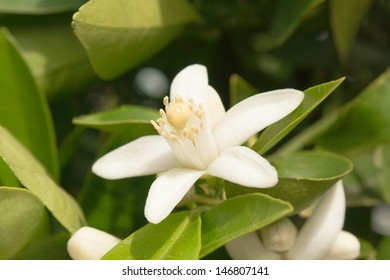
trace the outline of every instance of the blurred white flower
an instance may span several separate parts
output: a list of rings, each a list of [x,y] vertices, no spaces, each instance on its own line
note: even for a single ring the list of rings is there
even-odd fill
[[[371,214],[371,225],[373,230],[378,233],[385,236],[390,236],[390,205],[384,204],[380,205],[373,208]]]
[[[237,104],[226,112],[218,94],[208,83],[207,71],[205,67],[200,65],[192,65],[181,71],[173,80],[170,91],[170,98],[164,97],[165,110],[160,110],[161,118],[151,122],[160,135],[156,136],[144,136],[121,147],[100,158],[94,165],[92,169],[95,174],[108,179],[116,179],[161,173],[151,186],[145,206],[145,215],[149,222],[158,223],[167,217],[191,187],[202,175],[206,174],[224,179],[244,186],[261,188],[272,187],[278,182],[277,173],[274,167],[270,165],[268,161],[252,150],[240,145],[253,135],[267,126],[283,118],[295,109],[303,99],[303,92],[292,89],[286,89],[267,92],[255,95]]]
[[[72,237],[68,240],[67,247],[68,252],[71,258],[75,260],[97,260],[101,259],[104,255],[106,253],[122,240],[114,236],[103,231],[90,227],[82,227],[72,235]]]
[[[298,232],[295,226],[287,219],[283,219],[269,226],[262,229],[259,237],[257,233],[253,232],[233,240],[224,246],[233,259],[301,259],[305,260],[316,259],[354,259],[358,257],[360,252],[360,244],[357,238],[353,235],[342,230],[345,214],[345,196],[342,181],[339,181],[324,195],[312,215]]]

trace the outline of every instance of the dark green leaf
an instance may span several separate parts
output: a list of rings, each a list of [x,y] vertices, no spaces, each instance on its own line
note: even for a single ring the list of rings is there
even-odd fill
[[[0,32],[0,97],[0,125],[5,127],[26,147],[31,151],[34,155],[47,169],[54,178],[59,178],[59,171],[58,156],[53,125],[46,98],[37,87],[29,69],[20,54],[13,39],[3,28]]]
[[[140,229],[118,244],[103,257],[103,259],[144,259],[175,260],[182,259],[180,260],[198,259],[201,245],[200,228],[201,230],[201,221],[198,214],[193,214],[187,211],[172,214],[158,224],[149,224]]]
[[[38,196],[45,206],[51,211],[54,216],[70,233],[74,232],[85,224],[85,220],[82,212],[79,206],[75,200],[52,180],[43,167],[31,154],[28,150],[19,143],[7,130],[0,126],[0,155],[14,173],[15,175],[24,186]]]
[[[159,113],[156,110],[139,106],[131,105],[125,105],[112,110],[78,117],[73,119],[74,124],[102,130],[103,131],[119,134],[123,134],[130,135],[134,138],[150,134],[155,134],[156,132],[150,122],[151,120],[155,120],[159,117]]]
[[[296,213],[310,205],[315,199],[319,197],[344,176],[352,170],[353,166],[351,162],[346,158],[332,153],[319,151],[309,151],[298,153],[285,158],[277,159],[273,164],[276,168],[278,172],[279,180],[278,184],[274,187],[265,189],[259,189],[243,187],[226,182],[226,189],[228,196],[240,195],[244,193],[248,193],[257,192],[267,194],[273,197],[281,199],[292,204]]]
[[[327,97],[343,82],[344,78],[340,78],[340,79],[319,85],[308,89],[304,91],[305,95],[304,99],[300,105],[290,114],[281,120],[270,126],[265,129],[261,134],[258,140],[251,149],[256,150],[259,154],[263,154],[271,148],[276,144],[294,128]]]
[[[261,228],[281,218],[286,216],[294,210],[289,203],[276,199],[270,197],[266,195],[253,193],[235,197],[227,200],[217,205],[205,213],[202,217],[202,247],[200,256],[203,257],[225,244],[229,241],[243,235]]]
[[[40,237],[44,234],[46,234],[49,228],[48,219],[45,208],[39,198],[27,190],[19,188],[0,187],[0,254],[0,259],[7,259],[11,258],[20,250],[33,240]]]
[[[348,57],[349,52],[354,40],[363,20],[364,16],[371,4],[372,0],[331,0],[330,3],[330,20],[333,33],[334,42],[336,46],[339,55],[342,61],[346,62]]]
[[[389,115],[390,93],[390,67],[384,73],[370,84],[360,95],[343,107],[337,116],[336,121],[315,141],[321,146],[327,149],[340,153],[346,153],[350,154],[371,149],[382,144],[390,141],[390,113]]]
[[[0,12],[4,13],[31,14],[41,14],[56,13],[68,11],[77,10],[81,5],[88,0],[0,0]]]
[[[105,79],[111,79],[120,75],[155,54],[174,38],[185,24],[197,20],[198,17],[191,5],[186,0],[135,0],[131,1],[125,0],[95,0],[87,3],[74,15],[72,24],[75,33],[85,48],[88,54],[92,65],[97,74]]]

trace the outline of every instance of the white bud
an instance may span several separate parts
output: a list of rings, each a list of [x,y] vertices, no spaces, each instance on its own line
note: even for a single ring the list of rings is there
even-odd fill
[[[297,234],[297,228],[288,218],[284,218],[268,226],[261,229],[260,234],[262,240],[266,248],[273,251],[278,252],[283,252],[288,250],[292,248],[295,242]]]
[[[359,256],[360,252],[360,243],[358,239],[354,235],[350,233],[345,231],[341,231],[337,236],[336,240],[335,240],[330,249],[325,256],[324,259],[341,260],[350,260],[355,259]]]
[[[75,260],[97,260],[101,259],[104,255],[108,251],[121,241],[121,240],[114,236],[103,231],[90,227],[82,227],[72,235],[68,242],[67,247],[68,252],[71,258]]]

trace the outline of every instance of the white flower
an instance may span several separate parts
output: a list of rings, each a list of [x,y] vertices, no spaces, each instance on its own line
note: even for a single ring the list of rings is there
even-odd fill
[[[152,123],[160,135],[142,137],[119,148],[100,158],[94,165],[92,169],[95,174],[108,179],[115,179],[161,173],[151,186],[145,206],[145,215],[149,222],[157,223],[166,218],[191,187],[202,175],[206,174],[224,179],[244,186],[261,188],[272,187],[277,183],[277,171],[265,159],[251,149],[240,145],[253,135],[267,126],[283,118],[295,109],[303,99],[303,92],[292,89],[287,89],[272,91],[255,95],[237,104],[226,112],[218,94],[208,83],[207,71],[205,67],[200,65],[192,65],[181,71],[173,80],[170,91],[170,98],[164,97],[165,110],[160,110],[161,118]]]
[[[103,231],[90,227],[82,227],[72,235],[72,237],[68,240],[67,247],[68,252],[71,258],[75,260],[98,260],[102,258],[105,254],[107,252],[120,242],[121,240],[114,236]]]
[[[360,244],[357,238],[353,235],[347,232],[341,230],[343,226],[345,214],[345,196],[342,181],[339,181],[325,194],[310,218],[306,222],[298,233],[293,223],[288,222],[286,223],[284,219],[266,228],[262,229],[261,234],[262,241],[255,231],[231,241],[225,246],[230,256],[234,259],[301,259],[305,260],[316,259],[354,259],[359,256],[360,248]]]

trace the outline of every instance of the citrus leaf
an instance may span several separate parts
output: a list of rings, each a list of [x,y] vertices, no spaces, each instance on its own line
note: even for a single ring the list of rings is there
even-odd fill
[[[193,214],[187,211],[184,211],[172,214],[158,224],[149,224],[138,230],[117,245],[102,257],[105,259],[143,259],[175,260],[182,259],[180,260],[198,259],[201,242],[200,235],[201,221],[198,214]]]
[[[70,11],[78,9],[87,0],[10,0],[0,0],[0,12],[6,13],[25,14],[41,14],[56,13]]]

